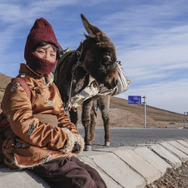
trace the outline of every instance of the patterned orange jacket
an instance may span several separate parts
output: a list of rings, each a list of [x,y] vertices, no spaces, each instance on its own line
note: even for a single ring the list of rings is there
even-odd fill
[[[30,168],[61,156],[73,156],[72,151],[75,143],[77,143],[81,146],[79,152],[83,151],[84,145],[84,141],[73,123],[71,123],[68,116],[64,110],[62,101],[57,87],[51,82],[44,77],[34,72],[25,64],[21,64],[21,65],[18,77],[21,77],[28,85],[31,91],[31,101],[28,97],[23,87],[18,84],[20,83],[10,83],[6,88],[1,108],[2,108],[3,112],[7,117],[11,128],[15,136],[5,140],[3,144],[3,153],[5,157],[5,164],[12,169],[17,169]],[[53,115],[57,121],[57,125],[53,126],[48,122],[42,121],[36,116],[40,114]]]

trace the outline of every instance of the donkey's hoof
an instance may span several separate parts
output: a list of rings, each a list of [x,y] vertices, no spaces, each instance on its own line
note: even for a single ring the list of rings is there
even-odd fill
[[[110,142],[105,142],[105,146],[109,147],[110,146]]]
[[[85,145],[85,147],[84,151],[91,151],[92,149],[91,145]]]

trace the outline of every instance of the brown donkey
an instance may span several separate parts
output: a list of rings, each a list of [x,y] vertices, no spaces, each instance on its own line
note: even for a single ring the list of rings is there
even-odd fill
[[[88,35],[85,34],[86,39],[80,44],[77,50],[68,52],[64,54],[57,66],[55,73],[55,80],[56,84],[59,89],[65,108],[69,107],[71,98],[75,96],[85,89],[90,83],[91,76],[98,84],[94,84],[93,87],[94,89],[98,87],[103,86],[109,90],[114,88],[117,84],[118,80],[117,63],[115,47],[113,43],[108,36],[95,26],[88,21],[82,13],[81,18]],[[83,102],[82,111],[82,122],[85,129],[85,144],[87,150],[87,146],[91,146],[92,139],[90,133],[92,120],[94,111],[92,111],[93,100],[96,99],[94,95],[87,97],[87,101],[82,100],[81,105]],[[76,124],[78,119],[76,109],[71,108],[69,112],[71,121]],[[109,142],[109,138],[105,138],[106,142]]]

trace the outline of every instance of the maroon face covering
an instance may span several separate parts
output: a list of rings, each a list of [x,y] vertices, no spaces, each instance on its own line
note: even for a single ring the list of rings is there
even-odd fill
[[[37,45],[38,44],[42,42],[52,43],[53,44],[59,48],[59,45],[55,35],[52,26],[43,18],[41,18],[36,20],[27,38],[26,44],[25,47],[25,52],[24,56],[27,64],[33,70],[39,73],[44,74],[49,74],[53,69],[57,63],[57,59],[55,62],[51,62],[47,60],[43,59],[40,58],[33,53]]]
[[[31,69],[38,73],[45,75],[43,74],[49,74],[54,68],[57,63],[57,59],[55,62],[51,62],[47,60],[43,59],[42,59],[34,54],[35,53],[30,53],[32,54],[28,57],[30,58],[27,58],[27,63]]]

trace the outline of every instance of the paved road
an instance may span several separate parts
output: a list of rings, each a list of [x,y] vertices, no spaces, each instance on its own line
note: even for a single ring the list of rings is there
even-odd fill
[[[116,128],[112,127],[114,128],[110,128],[111,136],[111,147],[130,146],[135,146],[148,144],[157,143],[163,141],[165,141],[177,139],[188,139],[188,129],[154,129],[148,128],[150,129],[138,128]],[[93,149],[98,148],[103,148],[104,146],[104,131],[103,127],[97,127],[96,130],[96,134],[95,141],[93,141]],[[84,135],[84,131],[83,127],[79,127],[79,130],[82,135]]]

